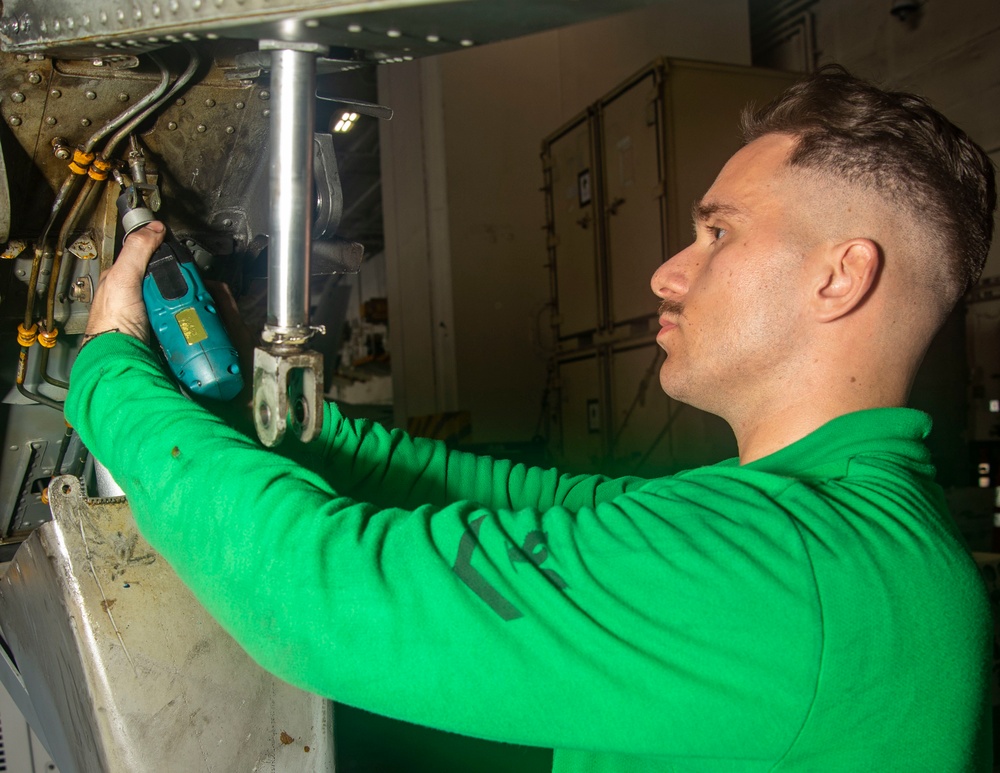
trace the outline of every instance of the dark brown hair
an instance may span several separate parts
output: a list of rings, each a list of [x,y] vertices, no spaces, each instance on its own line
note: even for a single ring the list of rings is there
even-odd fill
[[[745,144],[772,132],[791,135],[799,140],[788,162],[793,166],[822,170],[884,195],[893,205],[908,208],[917,220],[941,236],[950,253],[948,272],[954,283],[953,300],[978,281],[987,257],[993,233],[996,186],[993,164],[984,151],[922,98],[908,93],[884,91],[851,75],[839,65],[828,65],[791,87],[763,109],[744,112],[742,125]]]

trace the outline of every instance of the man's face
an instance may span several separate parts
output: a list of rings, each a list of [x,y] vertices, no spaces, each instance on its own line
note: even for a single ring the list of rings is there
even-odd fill
[[[729,160],[708,192],[694,208],[695,242],[663,264],[654,274],[650,285],[661,300],[661,328],[656,341],[668,354],[659,374],[662,387],[670,396],[730,419],[733,410],[751,409],[794,375],[794,360],[800,353],[805,253],[801,207],[795,204],[807,193],[800,178],[789,172],[785,162],[795,140],[783,135],[766,135],[743,148]]]

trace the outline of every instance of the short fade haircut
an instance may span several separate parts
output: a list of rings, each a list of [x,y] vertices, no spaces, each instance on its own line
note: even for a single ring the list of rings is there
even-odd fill
[[[798,140],[789,160],[789,165],[826,172],[881,194],[938,233],[950,256],[946,271],[953,284],[949,297],[952,302],[978,282],[987,258],[993,234],[996,187],[994,167],[986,152],[922,98],[908,93],[885,91],[853,76],[840,65],[828,65],[794,85],[762,109],[744,111],[742,122],[744,144],[768,134],[787,134]]]

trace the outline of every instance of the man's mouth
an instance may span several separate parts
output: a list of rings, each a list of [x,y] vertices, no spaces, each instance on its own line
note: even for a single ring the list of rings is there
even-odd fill
[[[673,330],[677,325],[676,319],[684,313],[684,304],[679,301],[673,301],[667,298],[663,298],[656,310],[661,314],[659,320],[662,331]]]

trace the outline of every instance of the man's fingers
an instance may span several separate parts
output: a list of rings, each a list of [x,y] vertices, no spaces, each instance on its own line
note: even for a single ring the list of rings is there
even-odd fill
[[[152,255],[164,239],[165,226],[158,222],[152,222],[128,236],[116,261],[108,271],[102,273],[91,307],[86,330],[87,334],[93,335],[109,330],[118,330],[144,341],[148,341],[146,313],[142,297],[142,283],[147,265]]]
[[[157,221],[153,221],[133,232],[124,240],[122,249],[117,260],[116,265],[126,266],[139,273],[144,273],[151,256],[163,241],[165,234],[165,228],[163,224]]]

